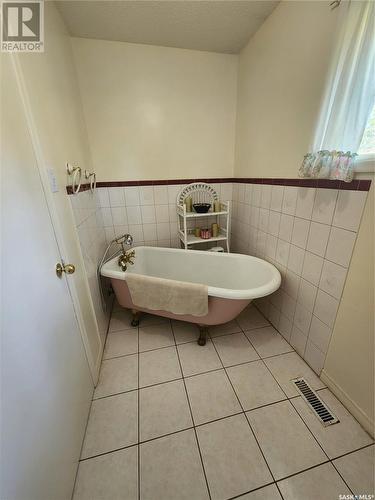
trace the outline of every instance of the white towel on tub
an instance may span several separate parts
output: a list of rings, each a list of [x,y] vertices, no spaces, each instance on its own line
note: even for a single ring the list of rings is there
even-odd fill
[[[203,316],[207,315],[208,311],[208,286],[200,284],[184,282],[132,273],[126,273],[125,279],[128,286],[132,301],[135,306],[152,310],[164,310],[176,314],[184,315]]]

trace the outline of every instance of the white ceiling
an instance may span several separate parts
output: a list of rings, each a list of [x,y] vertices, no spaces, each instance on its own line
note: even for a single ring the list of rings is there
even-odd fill
[[[56,2],[69,31],[72,36],[174,47],[228,53],[237,53],[242,49],[279,2],[270,0],[220,0],[161,0],[146,1],[142,0],[68,0],[60,0]]]

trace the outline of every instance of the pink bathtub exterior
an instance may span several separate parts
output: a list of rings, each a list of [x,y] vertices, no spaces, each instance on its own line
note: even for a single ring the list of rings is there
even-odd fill
[[[111,283],[116,295],[117,300],[122,307],[128,308],[136,311],[140,311],[174,319],[206,326],[223,324],[230,321],[236,317],[251,301],[250,299],[232,299],[213,297],[208,297],[208,314],[204,316],[182,315],[175,314],[162,310],[157,310],[141,309],[133,304],[129,290],[126,281],[118,279],[111,278]]]

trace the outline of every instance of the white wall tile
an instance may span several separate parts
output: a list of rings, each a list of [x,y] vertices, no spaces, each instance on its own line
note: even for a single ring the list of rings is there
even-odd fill
[[[250,223],[253,227],[258,228],[259,226],[259,215],[260,211],[259,207],[253,207],[252,205],[250,213]]]
[[[281,215],[280,212],[278,212],[270,211],[269,215],[269,219],[268,232],[274,236],[278,237],[279,233]]]
[[[109,193],[110,205],[112,207],[118,207],[125,206],[124,189],[121,187],[113,187],[109,189]]]
[[[98,196],[100,205],[102,207],[110,207],[109,195],[108,190],[107,188],[98,188],[97,191]]]
[[[128,223],[133,225],[137,225],[142,223],[141,213],[140,206],[129,206],[128,208],[127,206],[127,211]]]
[[[328,349],[329,344],[332,332],[331,328],[317,318],[317,317],[313,315],[310,328],[309,335],[309,340],[315,344],[322,352],[326,353]]]
[[[306,247],[309,232],[310,222],[307,220],[296,217],[294,220],[294,224],[293,229],[291,242],[295,245],[301,248],[305,249]]]
[[[153,186],[141,186],[139,189],[140,200],[140,204],[143,205],[154,205],[154,191]]]
[[[293,215],[295,214],[298,191],[297,187],[290,186],[286,186],[284,190],[284,195],[283,199],[282,212],[286,214]]]
[[[343,289],[347,273],[347,269],[343,267],[329,261],[325,260],[323,266],[323,268],[319,287],[326,292],[340,300]]]
[[[289,319],[283,314],[280,315],[279,324],[279,329],[278,329],[282,336],[289,342],[291,334],[292,328],[292,321]]]
[[[155,210],[155,206],[153,205],[143,205],[145,206],[141,206],[141,211],[142,223],[145,224],[151,224],[156,222]],[[168,213],[168,208],[167,211]]]
[[[297,303],[295,311],[294,320],[294,325],[296,325],[298,329],[302,331],[307,338],[308,332],[309,334],[310,325],[312,317],[312,313],[301,305],[302,304]]]
[[[109,208],[102,208],[101,210],[103,219],[103,223],[105,227],[113,226],[113,222],[111,209]]]
[[[288,263],[288,269],[292,270],[293,272],[299,276],[301,276],[302,272],[305,252],[304,250],[294,245],[291,245],[290,248]]]
[[[281,311],[289,320],[293,322],[294,315],[296,306],[296,301],[286,293],[284,291],[283,296],[282,309]]]
[[[298,192],[297,199],[295,215],[300,218],[311,219],[313,208],[315,198],[316,190],[315,188],[308,188],[302,187],[298,188]]]
[[[284,186],[272,186],[271,192],[271,196],[270,209],[279,212],[281,212],[284,193]]]
[[[330,189],[317,189],[315,199],[312,216],[312,220],[326,224],[331,224],[336,203],[336,200],[338,191]]]
[[[283,290],[285,290],[289,296],[296,300],[298,295],[298,290],[300,279],[301,278],[288,269],[286,272],[283,284],[282,283]]]
[[[167,186],[168,190],[168,204],[175,205],[177,204],[177,197],[178,193],[182,190],[183,186],[181,185],[169,185]]]
[[[238,183],[238,202],[243,203],[245,198],[245,185],[244,183],[240,183],[239,185]]]
[[[286,241],[290,242],[292,237],[294,218],[295,217],[285,214],[281,214],[280,222],[279,237],[280,238]]]
[[[171,234],[170,233],[170,227],[169,223],[158,223],[156,224],[157,230],[157,236],[158,240],[163,240],[170,239]]]
[[[223,201],[231,201],[233,197],[233,188],[232,183],[222,183],[221,186],[221,197]]]
[[[321,290],[318,290],[314,310],[314,315],[318,317],[321,321],[331,328],[333,328],[339,304],[338,300]]]
[[[266,243],[265,254],[268,258],[272,259],[276,259],[275,258],[277,243],[277,237],[274,236],[268,233]]]
[[[333,219],[333,225],[348,230],[357,231],[359,227],[360,221],[367,196],[367,192],[363,191],[340,190],[338,197],[336,207]]]
[[[178,218],[176,209],[176,205],[168,205],[169,215],[169,221],[172,222],[177,222]]]
[[[143,232],[144,240],[146,241],[157,240],[156,224],[143,224]]]
[[[154,199],[155,205],[169,204],[168,203],[168,190],[167,185],[162,185],[158,186],[154,186],[153,188],[154,192]]]
[[[141,224],[129,224],[129,233],[133,236],[134,242],[134,243],[139,244],[141,244],[144,240],[143,232],[143,228]]]
[[[285,267],[287,266],[290,248],[290,243],[286,243],[288,242],[279,239],[277,245],[275,259],[277,262]]]
[[[328,243],[326,254],[326,259],[346,267],[350,266],[349,265],[356,238],[356,233],[342,229],[332,227]]]
[[[261,193],[261,185],[257,184],[255,184],[253,185],[252,198],[252,202],[253,206],[260,207]]]
[[[125,202],[126,206],[137,206],[140,204],[139,195],[139,188],[136,186],[130,186],[124,188]]]
[[[127,216],[125,207],[114,207],[111,209],[113,225],[118,226],[123,225],[127,225],[128,221],[127,220]]]
[[[262,185],[261,192],[261,207],[267,209],[271,208],[270,207],[271,199],[271,185]]]
[[[105,235],[107,244],[109,244],[114,238],[115,237],[114,228],[113,226],[109,226],[104,228],[105,231]]]
[[[292,331],[290,339],[290,343],[301,357],[305,356],[304,355],[306,345],[307,341],[307,335],[306,337],[300,329],[295,325],[293,325]]]
[[[259,214],[259,229],[265,232],[268,232],[269,212],[269,210],[262,208],[261,207]]]
[[[317,286],[319,284],[323,262],[322,258],[313,254],[309,252],[306,252],[304,262],[302,273],[302,277],[311,283]]]
[[[301,278],[298,294],[297,301],[299,303],[309,311],[313,311],[316,296],[318,288],[307,281]]]
[[[324,257],[326,250],[329,236],[331,227],[327,225],[315,222],[312,222],[310,228],[307,244],[307,250],[322,257]]]
[[[251,184],[246,184],[245,188],[244,201],[247,204],[251,205],[252,203],[252,193],[253,185]],[[223,197],[224,201],[226,200]]]
[[[168,205],[159,205],[155,207],[156,217],[156,221],[159,222],[169,222],[169,209]]]
[[[304,358],[313,370],[319,375],[324,366],[325,358],[325,354],[323,353],[310,342],[308,341],[306,345],[305,354]]]

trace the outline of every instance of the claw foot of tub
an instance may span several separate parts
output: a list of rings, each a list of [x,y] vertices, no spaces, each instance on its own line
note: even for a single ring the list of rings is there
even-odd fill
[[[208,328],[204,326],[199,326],[200,335],[197,342],[198,344],[198,345],[202,346],[206,345],[207,336],[208,330]]]
[[[140,315],[139,311],[133,310],[132,311],[132,317],[131,326],[135,327],[139,326],[140,319]]]

